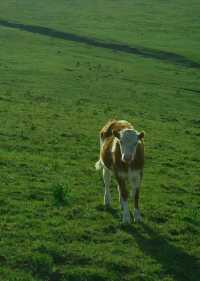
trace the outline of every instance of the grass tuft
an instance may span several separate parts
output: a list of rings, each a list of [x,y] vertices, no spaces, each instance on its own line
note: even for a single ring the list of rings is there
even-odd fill
[[[65,206],[69,205],[72,199],[72,194],[70,189],[67,185],[59,184],[58,184],[53,187],[53,196],[54,202],[57,207]]]

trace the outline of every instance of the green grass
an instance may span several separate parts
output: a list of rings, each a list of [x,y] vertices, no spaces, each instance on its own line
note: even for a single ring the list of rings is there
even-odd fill
[[[200,64],[199,45],[199,13],[200,5],[198,0],[189,1],[136,1],[90,1],[51,1],[15,1],[7,0],[0,3],[1,20],[22,24],[47,27],[55,30],[93,38],[98,41],[119,44],[152,50],[153,57],[144,57],[49,36],[7,27],[0,25],[0,166],[1,176],[0,201],[0,280],[5,281],[80,281],[152,281],[156,280],[171,281],[197,281],[200,275],[200,225],[199,221],[200,205],[200,153],[199,148],[200,126],[200,73],[198,67],[189,67],[176,61],[155,59],[154,55],[161,51],[183,56],[187,60]],[[126,119],[134,123],[137,129],[145,131],[146,158],[144,180],[141,195],[141,209],[144,220],[143,224],[133,224],[129,227],[122,227],[115,180],[112,184],[113,210],[105,210],[103,206],[102,176],[93,169],[99,153],[98,131],[109,118]]]

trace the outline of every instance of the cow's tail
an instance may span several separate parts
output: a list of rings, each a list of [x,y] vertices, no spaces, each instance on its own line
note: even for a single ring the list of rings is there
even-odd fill
[[[103,167],[101,160],[99,159],[95,164],[96,171],[97,170],[101,170]]]

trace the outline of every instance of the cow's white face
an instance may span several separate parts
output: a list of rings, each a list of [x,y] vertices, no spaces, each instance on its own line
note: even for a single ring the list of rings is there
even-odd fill
[[[120,132],[118,139],[119,138],[120,147],[122,156],[122,161],[126,163],[131,163],[129,162],[133,161],[136,153],[136,148],[139,141],[144,137],[144,133],[139,133],[131,129],[125,129],[121,131]]]

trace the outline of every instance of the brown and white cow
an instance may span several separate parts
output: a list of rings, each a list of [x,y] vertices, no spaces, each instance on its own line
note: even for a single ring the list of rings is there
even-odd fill
[[[132,197],[135,209],[134,212],[134,220],[137,222],[142,220],[139,205],[139,195],[141,183],[143,175],[144,159],[144,132],[138,133],[130,123],[124,120],[111,120],[100,130],[100,158],[95,166],[97,170],[103,169],[103,178],[105,187],[104,202],[105,206],[109,206],[111,202],[111,197],[109,188],[112,174],[114,174],[118,184],[119,198],[123,214],[122,222],[125,224],[131,222],[131,218],[128,206],[128,190],[126,186],[126,181],[128,180],[132,189]]]

